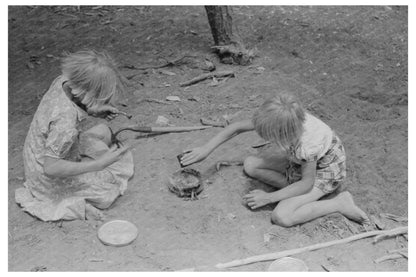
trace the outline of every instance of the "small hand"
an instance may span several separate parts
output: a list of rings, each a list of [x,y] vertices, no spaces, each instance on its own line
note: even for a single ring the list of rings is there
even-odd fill
[[[181,160],[181,164],[184,166],[186,166],[203,160],[209,155],[209,151],[204,147],[198,147],[193,149],[187,150],[183,153],[186,153],[182,156]]]
[[[88,113],[94,116],[104,118],[108,120],[109,121],[114,119],[120,112],[118,109],[110,105],[101,105],[103,106],[99,106],[88,109]]]
[[[244,196],[243,197],[247,204],[251,209],[256,209],[260,207],[264,206],[271,203],[271,200],[269,196],[269,193],[267,193],[261,190],[254,190]]]
[[[103,169],[117,161],[121,159],[121,157],[131,148],[128,146],[123,146],[119,148],[117,148],[117,145],[112,145],[109,150],[98,159],[97,161],[101,166],[102,170]]]

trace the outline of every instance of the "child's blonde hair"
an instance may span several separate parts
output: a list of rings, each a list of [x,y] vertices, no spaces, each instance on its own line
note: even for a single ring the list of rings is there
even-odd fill
[[[299,102],[293,97],[287,94],[281,94],[270,98],[261,105],[255,113],[252,119],[256,132],[264,139],[275,143],[280,147],[286,150],[288,150],[292,144],[299,139],[303,131],[303,125],[305,118],[305,111]]]
[[[99,52],[92,50],[86,50],[66,55],[62,60],[61,68],[63,74],[69,81],[72,92],[87,108],[92,108],[112,102],[117,94],[124,92],[124,85],[121,76],[113,59],[106,52]]]

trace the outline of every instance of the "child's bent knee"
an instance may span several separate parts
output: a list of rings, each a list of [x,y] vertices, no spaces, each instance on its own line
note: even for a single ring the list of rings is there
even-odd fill
[[[102,123],[99,124],[94,126],[86,131],[85,132],[86,136],[87,134],[91,134],[97,137],[108,145],[110,145],[111,141],[111,133],[110,128],[106,125]]]
[[[276,210],[278,211],[273,211],[271,218],[272,223],[278,225],[282,227],[290,227],[294,225],[294,223],[291,218],[289,213],[283,212]]]
[[[257,169],[258,169],[259,163],[259,158],[252,156],[248,156],[244,161],[244,166],[243,164],[244,171],[247,175],[252,176],[254,176]]]

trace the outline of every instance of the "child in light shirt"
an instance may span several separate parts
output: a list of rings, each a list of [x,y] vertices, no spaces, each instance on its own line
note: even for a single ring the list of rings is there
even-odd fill
[[[185,166],[201,161],[220,145],[236,135],[243,132],[255,130],[262,138],[275,144],[279,151],[266,156],[250,156],[244,160],[244,170],[246,174],[276,188],[276,191],[268,193],[261,190],[254,190],[243,197],[250,208],[255,209],[271,203],[278,203],[270,216],[273,223],[287,227],[303,223],[325,215],[337,212],[356,222],[367,224],[369,220],[365,212],[360,209],[354,202],[350,192],[344,191],[331,199],[317,201],[322,197],[335,191],[346,178],[346,160],[345,151],[340,139],[330,127],[320,120],[305,111],[298,101],[291,96],[283,94],[275,96],[265,101],[263,105],[257,110],[252,119],[234,123],[228,126],[204,145],[190,150],[182,158],[181,162]]]

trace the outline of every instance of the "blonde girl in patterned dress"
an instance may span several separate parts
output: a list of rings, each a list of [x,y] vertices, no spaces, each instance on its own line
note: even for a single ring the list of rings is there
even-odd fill
[[[329,126],[304,110],[300,104],[292,96],[282,94],[269,99],[257,110],[252,119],[238,122],[231,124],[204,145],[193,149],[182,158],[182,165],[189,165],[203,160],[217,147],[237,134],[254,130],[264,139],[274,143],[278,150],[263,156],[250,156],[244,160],[244,170],[246,174],[278,189],[270,193],[260,190],[254,190],[243,197],[250,208],[255,209],[271,203],[278,203],[272,214],[271,219],[273,223],[287,227],[303,223],[328,214],[338,212],[350,219],[360,223],[368,223],[368,216],[354,202],[349,192],[342,192],[332,199],[317,201],[322,197],[335,191],[346,178],[346,164],[344,148],[339,138]]]
[[[111,58],[105,53],[93,51],[81,51],[66,56],[62,61],[62,74],[54,80],[49,89],[43,97],[34,116],[25,141],[23,152],[25,175],[24,187],[16,190],[15,194],[16,202],[27,212],[44,221],[83,219],[90,217],[100,218],[103,214],[97,209],[106,209],[127,189],[127,180],[133,176],[134,170],[132,155],[127,146],[119,148],[111,144],[109,128],[104,124],[100,124],[84,132],[79,131],[79,123],[89,115],[102,118],[113,119],[119,112],[113,105],[117,96],[123,89],[120,74]]]

